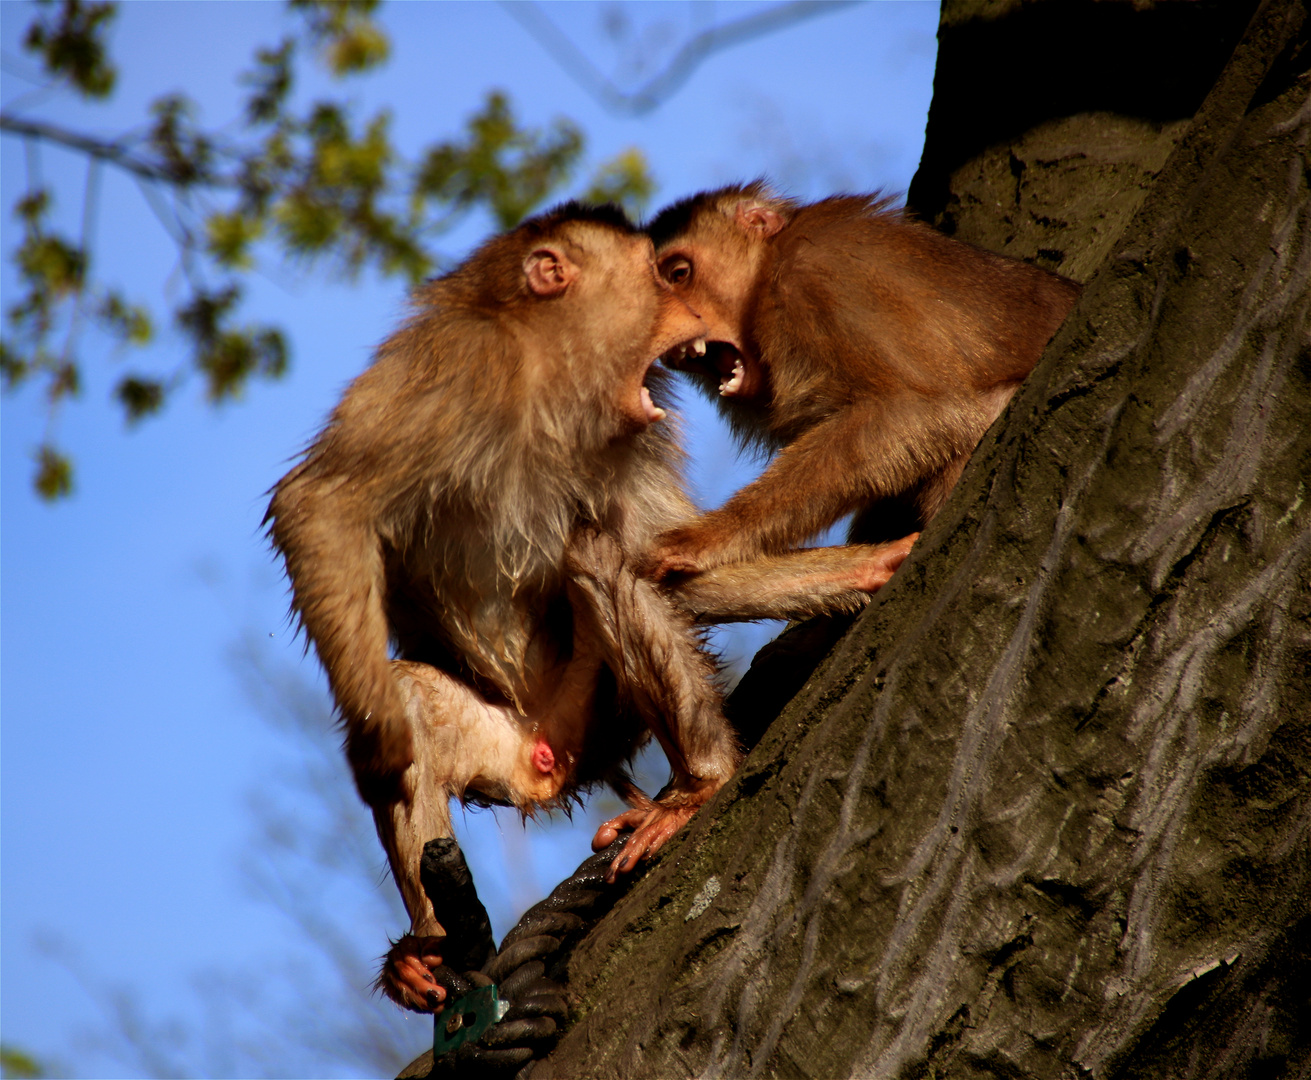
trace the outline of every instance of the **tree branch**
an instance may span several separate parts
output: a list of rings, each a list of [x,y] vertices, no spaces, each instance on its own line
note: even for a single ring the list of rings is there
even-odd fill
[[[30,120],[0,113],[0,131],[59,145],[84,153],[93,159],[107,162],[143,179],[177,185],[184,183],[183,179],[167,166],[143,156],[120,140],[107,140],[99,139],[41,121]],[[219,173],[204,171],[185,180],[187,186],[203,185],[211,187],[233,188],[238,186],[236,179]]]
[[[536,3],[519,0],[501,0],[503,8],[523,26],[582,87],[610,111],[622,115],[639,116],[651,111],[679,89],[706,57],[715,52],[821,14],[850,6],[860,0],[793,0],[699,33],[688,39],[666,67],[637,90],[628,93],[615,86],[569,38],[555,26]]]

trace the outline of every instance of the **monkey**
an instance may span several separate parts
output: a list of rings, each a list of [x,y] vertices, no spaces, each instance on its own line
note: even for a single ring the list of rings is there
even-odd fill
[[[661,276],[708,324],[708,346],[683,347],[665,359],[714,398],[740,443],[775,453],[762,475],[715,509],[666,531],[657,540],[645,569],[659,580],[790,549],[851,513],[850,540],[877,540],[919,531],[943,505],[976,445],[1037,361],[1080,293],[1080,285],[1055,273],[948,238],[911,218],[882,195],[839,195],[807,205],[777,195],[759,181],[695,195],[665,208],[648,224]]]
[[[265,522],[292,584],[292,609],[321,659],[344,726],[347,756],[411,918],[411,928],[386,954],[378,985],[392,1000],[417,1011],[437,1011],[445,995],[434,979],[445,935],[418,880],[423,843],[452,835],[449,799],[514,806],[526,815],[563,806],[594,782],[609,781],[633,809],[600,827],[596,843],[604,847],[622,828],[634,830],[610,869],[611,880],[657,850],[732,776],[741,754],[723,714],[714,668],[693,629],[708,622],[858,608],[894,571],[909,549],[906,544],[783,554],[747,566],[725,566],[666,590],[632,570],[659,531],[691,515],[675,435],[665,420],[668,376],[656,359],[695,348],[706,326],[656,273],[651,241],[617,209],[566,204],[483,244],[456,269],[417,290],[412,314],[350,386],[300,461],[274,487]],[[635,788],[622,766],[649,735],[656,736],[671,764],[671,782],[654,800]]]

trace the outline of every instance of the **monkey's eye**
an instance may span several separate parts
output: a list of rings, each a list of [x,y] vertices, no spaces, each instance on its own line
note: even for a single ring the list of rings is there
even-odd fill
[[[668,261],[662,268],[662,275],[669,284],[675,286],[681,286],[689,283],[692,276],[692,264],[687,258],[679,258]]]

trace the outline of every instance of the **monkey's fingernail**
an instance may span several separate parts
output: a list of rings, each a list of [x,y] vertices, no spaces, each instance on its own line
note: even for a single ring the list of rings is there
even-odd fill
[[[430,1007],[435,1008],[441,1004],[442,1000],[441,994],[436,990],[431,990],[426,993],[425,998],[426,1002]]]

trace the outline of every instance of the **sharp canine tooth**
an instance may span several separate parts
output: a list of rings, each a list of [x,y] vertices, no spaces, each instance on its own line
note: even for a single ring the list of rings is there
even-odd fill
[[[707,341],[703,338],[698,338],[692,342],[690,348],[693,353],[698,356],[705,356],[707,349]]]
[[[734,365],[731,377],[722,377],[719,389],[720,396],[724,396],[735,393],[740,390],[744,379],[745,371],[741,360],[736,360]]]

